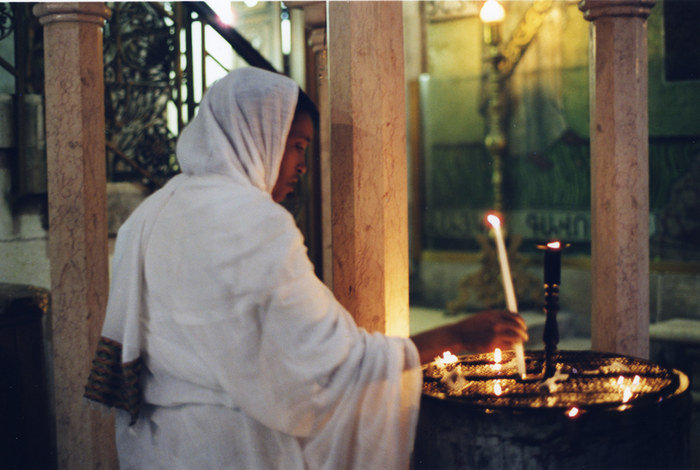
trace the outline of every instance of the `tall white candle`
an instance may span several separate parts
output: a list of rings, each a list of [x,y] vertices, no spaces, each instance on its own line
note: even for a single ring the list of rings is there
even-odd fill
[[[500,218],[494,214],[489,214],[486,219],[493,226],[496,242],[497,250],[501,271],[501,275],[505,293],[506,303],[507,309],[516,314],[518,311],[514,288],[510,271],[501,224]],[[524,378],[526,374],[523,345],[520,341],[514,347],[516,355],[516,362],[519,374]]]

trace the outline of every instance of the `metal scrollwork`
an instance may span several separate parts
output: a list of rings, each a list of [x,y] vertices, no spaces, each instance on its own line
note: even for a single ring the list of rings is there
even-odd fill
[[[14,28],[14,14],[12,6],[10,3],[0,3],[0,40],[4,39],[9,36],[12,32]]]
[[[167,126],[167,108],[176,87],[175,65],[178,55],[175,38],[177,33],[174,23],[164,15],[164,11],[144,2],[118,2],[109,5],[113,13],[105,28],[104,43],[105,101],[108,149],[108,168],[112,180],[122,180],[147,179],[149,183],[159,186],[179,171],[175,157],[175,137]]]
[[[498,65],[499,72],[505,76],[510,75],[539,30],[552,5],[552,0],[535,0],[528,9],[520,22],[512,34],[511,38],[501,49],[502,59]]]

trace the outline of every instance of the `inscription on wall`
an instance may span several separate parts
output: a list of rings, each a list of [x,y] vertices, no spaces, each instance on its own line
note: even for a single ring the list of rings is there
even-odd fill
[[[570,241],[590,241],[590,213],[578,211],[566,212],[557,211],[539,212],[528,212],[516,213],[511,214],[515,232],[522,234],[526,238],[549,240],[556,239]]]
[[[520,235],[525,239],[541,241],[546,241],[556,239],[568,242],[589,242],[591,237],[590,214],[586,211],[543,211],[532,210],[528,211],[511,211],[506,214],[506,227],[508,231]],[[428,237],[459,239],[471,239],[480,233],[484,233],[484,218],[486,211],[468,210],[432,210],[425,213],[425,230]]]
[[[520,235],[524,239],[539,242],[558,240],[565,242],[591,242],[591,220],[589,211],[577,211],[518,210],[506,212],[505,229],[512,233]],[[486,225],[484,221],[487,211],[462,209],[444,209],[440,210],[428,210],[425,214],[424,234],[429,238],[461,240],[473,240],[477,234],[484,234]],[[657,220],[660,215],[652,210],[649,215],[649,227],[650,237],[654,237],[657,233]]]

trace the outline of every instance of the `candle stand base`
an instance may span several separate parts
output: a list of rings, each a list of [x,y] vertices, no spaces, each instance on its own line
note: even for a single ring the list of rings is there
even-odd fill
[[[689,468],[690,452],[690,424],[692,403],[686,375],[670,369],[669,374],[677,374],[678,380],[669,392],[648,400],[639,400],[620,406],[581,406],[581,410],[572,418],[569,405],[563,407],[542,405],[532,406],[500,406],[498,400],[466,399],[447,397],[424,392],[422,399],[414,451],[413,470],[431,469],[496,470],[511,468],[523,470],[598,469],[630,469]],[[598,353],[588,352],[592,357]],[[559,351],[565,355],[571,352]]]
[[[555,373],[555,361],[554,357],[556,353],[559,340],[559,332],[557,320],[557,315],[559,308],[558,300],[559,286],[556,284],[544,284],[545,298],[545,302],[544,311],[546,316],[546,320],[543,335],[543,341],[545,345],[545,377],[550,379]]]

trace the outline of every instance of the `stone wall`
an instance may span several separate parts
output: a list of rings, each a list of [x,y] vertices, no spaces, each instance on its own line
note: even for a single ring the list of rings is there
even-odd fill
[[[588,46],[590,26],[578,8],[577,2],[555,2],[536,36],[508,81],[509,103],[509,153],[504,163],[506,222],[509,232],[523,237],[523,256],[538,260],[534,246],[553,236],[573,245],[563,260],[561,306],[572,312],[577,334],[590,335],[591,299],[590,238],[590,183]],[[421,107],[423,154],[421,193],[413,198],[423,202],[419,231],[411,234],[422,243],[413,252],[414,273],[412,291],[414,302],[441,309],[458,295],[460,281],[479,270],[476,235],[484,230],[480,217],[493,204],[489,156],[484,146],[481,25],[474,9],[457,14],[433,16],[427,10],[427,73],[421,79]],[[700,185],[700,81],[671,82],[664,78],[664,2],[658,2],[648,21],[649,82],[650,240],[650,321],[681,317],[700,318],[700,225],[697,190]],[[506,42],[531,2],[504,1],[507,13],[501,29]],[[541,267],[531,267],[529,272],[541,280]]]

